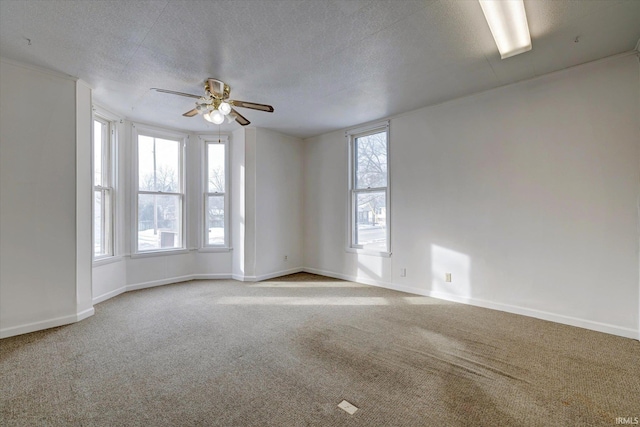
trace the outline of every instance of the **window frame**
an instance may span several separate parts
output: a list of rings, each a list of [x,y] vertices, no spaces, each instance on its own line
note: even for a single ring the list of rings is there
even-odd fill
[[[202,142],[201,146],[202,152],[202,164],[201,185],[202,203],[200,211],[201,215],[200,223],[201,225],[199,250],[205,252],[227,251],[231,249],[230,222],[230,208],[231,204],[230,197],[230,145],[228,135],[198,135]],[[210,144],[223,144],[225,154],[224,165],[225,187],[222,196],[224,199],[224,243],[214,245],[208,243],[208,229],[207,218],[208,200],[209,196],[218,196],[222,193],[210,192],[208,190],[209,152],[208,148]]]
[[[188,135],[159,128],[136,123],[132,123],[132,177],[131,212],[132,216],[131,227],[131,258],[184,253],[189,252],[188,245],[188,233],[187,224],[188,206],[186,170],[186,161],[187,157],[186,148]],[[140,194],[180,196],[180,213],[181,223],[179,229],[181,240],[181,246],[163,249],[138,250],[138,206]],[[139,136],[170,140],[178,142],[179,146],[179,167],[178,176],[180,180],[179,187],[180,192],[170,192],[139,190]]]
[[[93,195],[92,200],[92,261],[96,262],[106,260],[115,257],[115,184],[116,171],[115,166],[115,129],[114,122],[106,117],[94,108],[91,122],[92,136],[91,152],[92,188]],[[98,121],[103,125],[102,140],[101,167],[102,183],[96,185],[95,178],[95,122]],[[96,244],[95,222],[96,218],[95,205],[95,196],[98,191],[101,193],[101,205],[102,209],[101,216],[101,248],[105,248],[105,241],[108,241],[108,247],[97,256],[95,252]],[[107,194],[109,201],[108,210],[104,208]],[[109,214],[107,219],[105,214]]]
[[[348,173],[347,234],[347,244],[346,251],[356,253],[386,257],[390,257],[392,253],[391,248],[391,209],[390,202],[391,198],[390,147],[390,122],[387,120],[345,131],[345,136],[348,141]],[[386,215],[385,214],[386,246],[386,250],[382,251],[368,249],[362,245],[356,244],[357,228],[357,223],[356,219],[357,211],[357,205],[356,201],[359,194],[378,192],[384,191],[385,195]],[[382,187],[359,189],[356,188],[357,169],[356,143],[356,139],[381,132],[385,132],[386,136],[387,179],[386,186]]]

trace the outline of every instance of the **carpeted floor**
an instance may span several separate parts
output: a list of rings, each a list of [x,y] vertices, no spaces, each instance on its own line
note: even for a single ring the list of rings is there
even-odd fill
[[[485,426],[549,426],[616,425],[616,417],[640,417],[640,342],[633,340],[520,316],[302,273],[259,283],[243,283],[229,280],[188,282],[127,293],[97,305],[95,316],[76,324],[0,340],[0,424],[4,426]],[[360,409],[352,416],[336,406],[344,399]]]

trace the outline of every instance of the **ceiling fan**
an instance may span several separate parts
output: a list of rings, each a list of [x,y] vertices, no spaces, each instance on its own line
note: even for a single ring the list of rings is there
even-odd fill
[[[229,99],[230,91],[230,87],[220,80],[213,78],[208,78],[205,82],[205,95],[201,96],[180,92],[157,88],[150,88],[158,92],[167,93],[197,99],[195,108],[183,114],[186,117],[192,117],[202,113],[205,120],[215,124],[223,124],[225,116],[230,123],[234,120],[243,126],[249,125],[251,122],[233,108],[235,107],[247,108],[267,112],[273,112],[274,108],[268,105]]]

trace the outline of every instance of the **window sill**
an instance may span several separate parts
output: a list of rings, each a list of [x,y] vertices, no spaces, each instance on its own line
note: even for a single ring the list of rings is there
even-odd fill
[[[176,255],[185,254],[189,253],[189,249],[183,248],[178,249],[172,249],[152,251],[133,253],[129,256],[133,259],[138,258],[156,257],[159,256]]]
[[[92,262],[93,267],[96,267],[122,261],[124,257],[120,256],[110,256],[106,257],[94,258]]]
[[[223,246],[217,247],[213,246],[210,246],[206,247],[198,248],[197,251],[199,253],[221,253],[230,252],[234,249],[231,247],[221,247]]]
[[[344,250],[349,253],[353,253],[365,255],[381,257],[390,258],[392,254],[392,252],[384,252],[372,250],[357,248],[348,247]]]

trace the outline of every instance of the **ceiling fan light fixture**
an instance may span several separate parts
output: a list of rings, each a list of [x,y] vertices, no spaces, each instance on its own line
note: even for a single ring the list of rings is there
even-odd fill
[[[218,109],[222,114],[226,116],[227,115],[231,112],[231,108],[230,104],[224,101],[219,104]]]
[[[224,117],[225,117],[221,112],[217,110],[214,110],[210,112],[203,115],[204,119],[208,121],[215,124],[222,124],[224,121]]]
[[[226,116],[229,123],[236,122],[242,126],[246,126],[252,123],[232,107],[238,107],[272,113],[274,112],[274,108],[269,105],[229,99],[230,87],[222,81],[212,78],[205,80],[205,97],[201,96],[159,88],[152,88],[152,90],[159,92],[197,99],[195,108],[183,114],[184,117],[193,117],[201,114],[206,121],[220,125],[224,122]]]
[[[499,51],[502,59],[505,59],[528,51],[532,49],[531,39],[524,6],[523,0],[479,0],[481,7]]]

